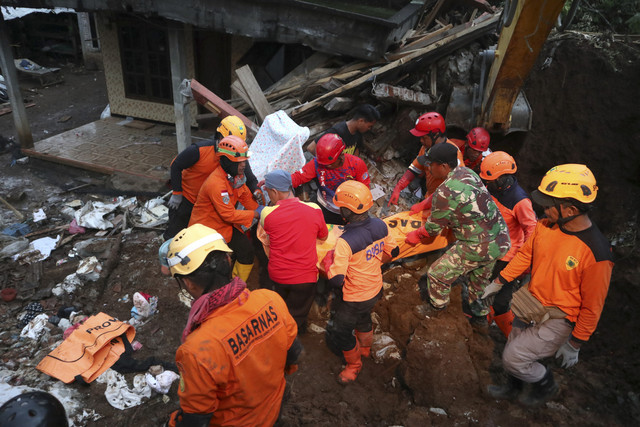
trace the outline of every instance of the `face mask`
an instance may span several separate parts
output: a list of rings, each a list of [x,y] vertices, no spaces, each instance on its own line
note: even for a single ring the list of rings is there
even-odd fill
[[[246,177],[243,173],[243,175],[237,175],[234,177],[230,176],[232,175],[227,175],[227,177],[233,188],[236,189],[242,187],[246,182]]]

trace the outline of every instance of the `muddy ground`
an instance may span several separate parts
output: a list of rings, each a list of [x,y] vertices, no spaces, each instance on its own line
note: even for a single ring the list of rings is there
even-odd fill
[[[514,403],[497,402],[487,397],[484,386],[503,379],[499,359],[505,340],[494,325],[487,336],[473,331],[461,313],[459,287],[454,290],[451,306],[436,318],[425,318],[416,308],[420,303],[415,282],[436,253],[409,264],[393,264],[385,270],[385,298],[375,307],[376,334],[391,335],[399,349],[400,359],[389,358],[378,364],[368,359],[356,383],[343,388],[334,381],[342,363],[327,349],[321,334],[310,331],[301,338],[307,352],[298,372],[288,377],[288,390],[279,425],[377,425],[637,425],[640,420],[639,319],[640,288],[637,213],[640,206],[640,94],[640,55],[638,46],[571,36],[549,40],[524,89],[534,110],[532,131],[525,135],[512,135],[492,141],[492,148],[508,151],[516,158],[520,183],[531,191],[545,171],[555,164],[570,162],[586,163],[597,177],[600,191],[593,217],[614,244],[616,262],[610,290],[598,330],[580,352],[580,362],[573,369],[563,370],[550,361],[561,387],[559,396],[539,409],[528,409]],[[134,229],[129,234],[115,232],[105,250],[106,267],[100,280],[72,296],[52,297],[49,290],[77,268],[78,260],[67,256],[75,242],[94,236],[96,229],[76,237],[38,265],[18,265],[6,259],[0,263],[0,287],[18,287],[20,297],[12,303],[0,302],[1,372],[10,385],[25,385],[47,389],[57,382],[33,368],[63,333],[51,324],[51,333],[38,343],[20,339],[16,317],[27,303],[41,300],[48,314],[55,314],[60,307],[73,305],[88,315],[102,311],[124,320],[130,317],[131,302],[120,301],[139,290],[159,297],[158,312],[147,324],[137,329],[136,339],[144,346],[134,355],[137,360],[152,356],[172,362],[189,309],[178,300],[176,283],[160,275],[156,261],[161,231]],[[32,159],[25,165],[9,166],[11,154],[1,155],[0,194],[24,190],[25,198],[11,202],[25,214],[43,206],[49,219],[31,228],[38,231],[69,222],[59,211],[63,203],[77,198],[86,201],[96,197],[104,201],[115,194],[105,177]],[[27,110],[36,140],[96,120],[106,103],[102,73],[64,68],[66,83],[31,94],[37,106]],[[77,391],[83,407],[102,415],[97,421],[75,421],[80,425],[160,425],[177,405],[176,383],[172,386],[167,404],[157,394],[142,405],[122,412],[110,406],[104,396],[105,385],[94,383],[87,387],[75,383],[65,387]],[[310,322],[323,328],[328,309],[315,306]],[[13,135],[11,114],[0,117],[0,135]],[[105,183],[91,188],[91,192],[64,191],[88,181]],[[8,209],[1,207],[3,227],[16,221]],[[384,126],[394,126],[394,116],[383,119]],[[250,287],[257,287],[257,273],[249,281]],[[72,116],[68,122],[59,122],[60,116]],[[542,66],[547,57],[553,58],[549,66]],[[134,374],[126,374],[130,385]],[[37,279],[39,287],[28,286]]]

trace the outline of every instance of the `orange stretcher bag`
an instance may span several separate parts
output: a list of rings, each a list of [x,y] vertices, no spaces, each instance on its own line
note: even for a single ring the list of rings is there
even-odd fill
[[[399,255],[392,260],[394,260],[432,251],[441,249],[445,247],[454,240],[449,230],[445,229],[440,235],[426,239],[422,242],[416,245],[410,245],[405,243],[406,236],[412,231],[416,230],[424,224],[421,213],[411,214],[410,211],[405,211],[393,215],[383,219],[389,228],[389,232],[394,239],[399,248]],[[322,264],[322,260],[330,250],[334,249],[338,239],[344,231],[344,227],[339,225],[327,224],[328,232],[328,236],[326,240],[317,240],[316,245],[318,260],[318,268],[321,274],[325,274]],[[268,236],[260,224],[257,229],[257,237],[263,244],[267,256],[269,256],[269,241]]]
[[[86,382],[91,382],[112,366],[120,357],[125,349],[121,335],[125,334],[129,342],[133,340],[135,333],[135,328],[131,325],[120,321],[106,313],[100,313],[89,318],[55,349],[42,360],[36,368],[42,372],[66,383],[72,383],[77,375],[81,375]]]

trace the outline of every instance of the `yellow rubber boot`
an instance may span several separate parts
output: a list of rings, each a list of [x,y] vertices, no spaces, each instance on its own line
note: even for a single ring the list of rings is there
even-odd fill
[[[355,333],[360,349],[360,353],[362,357],[369,358],[371,355],[371,346],[373,342],[373,330],[366,332],[361,332],[356,330]]]
[[[361,355],[359,345],[356,339],[356,346],[352,349],[348,351],[343,351],[344,357],[347,363],[346,367],[340,373],[338,377],[338,383],[345,385],[355,381],[362,367]]]
[[[243,264],[239,263],[236,261],[232,270],[232,277],[238,277],[246,283],[252,270],[253,264]]]

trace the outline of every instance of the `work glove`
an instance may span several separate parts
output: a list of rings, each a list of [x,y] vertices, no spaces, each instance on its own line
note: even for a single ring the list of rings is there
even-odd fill
[[[432,206],[432,200],[433,194],[432,194],[422,201],[413,205],[410,210],[411,215],[416,214],[425,210],[430,210]]]
[[[257,208],[255,210],[257,213],[257,217],[259,218],[261,214],[261,213],[265,206],[261,204],[259,204]]]
[[[333,250],[329,250],[323,259],[322,264],[324,271],[328,278],[328,276],[329,270],[333,263],[334,259],[334,255],[335,251]]]
[[[172,209],[177,210],[180,205],[183,198],[184,197],[180,194],[172,194],[172,195],[166,205],[170,208],[168,209]]]
[[[566,369],[571,367],[575,365],[578,361],[579,349],[572,346],[568,340],[560,347],[556,353],[556,359],[562,356],[562,362],[561,366]]]
[[[256,202],[260,205],[266,205],[264,194],[260,188],[257,188],[253,193],[253,197]]]
[[[395,187],[389,199],[388,206],[397,205],[402,190],[406,188],[416,176],[411,170],[407,169],[407,170],[398,182]]]
[[[424,239],[430,237],[430,235],[429,235],[424,227],[421,227],[417,230],[412,231],[408,234],[407,235],[405,239],[405,243],[412,245],[416,245],[420,243],[422,239]]]
[[[501,289],[504,285],[496,279],[496,280],[491,283],[485,288],[483,293],[481,297],[481,299],[486,299],[497,294]]]

